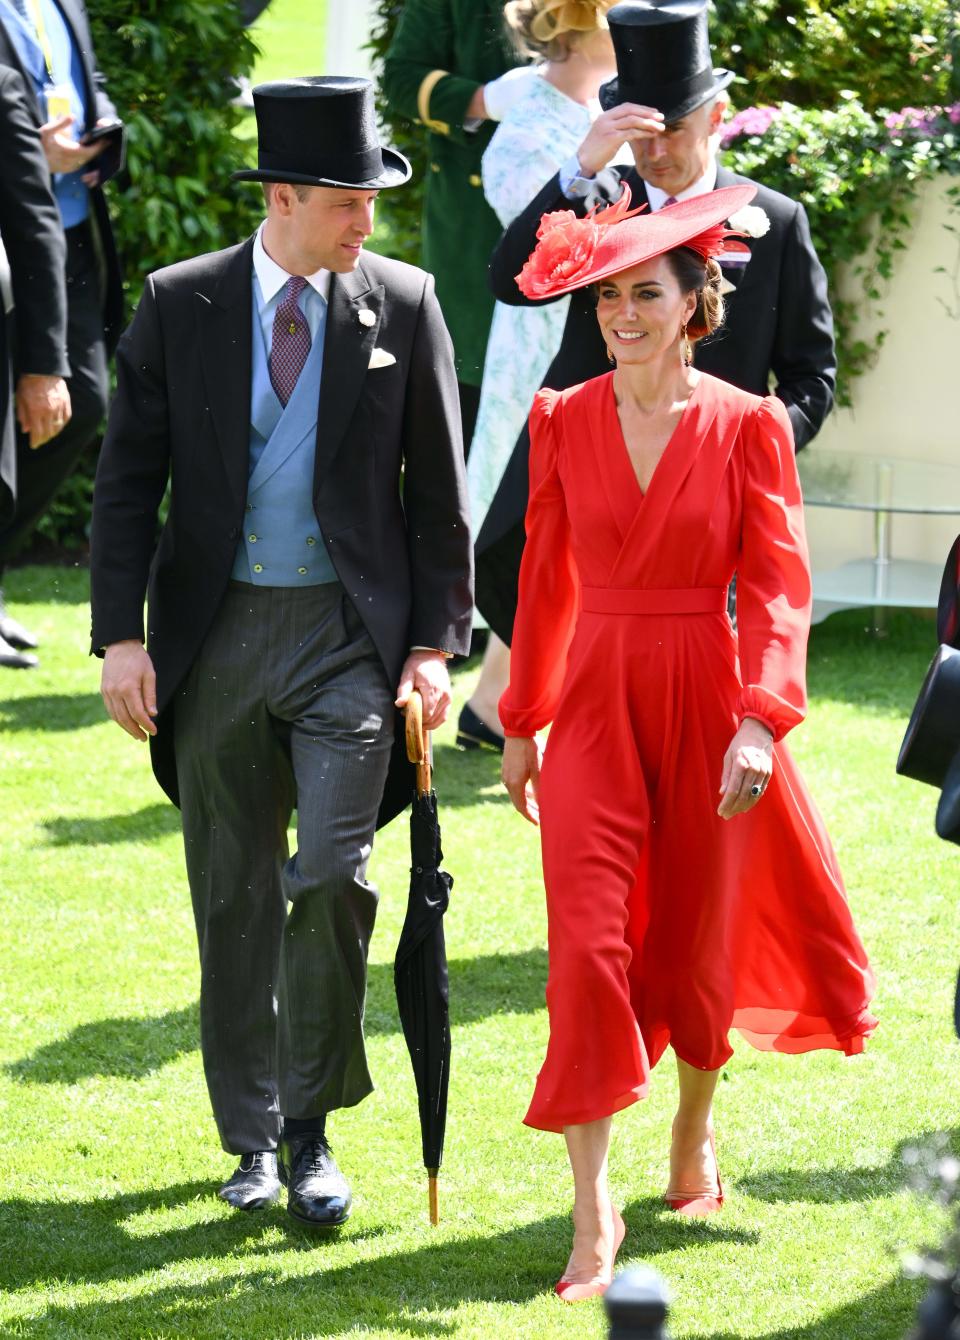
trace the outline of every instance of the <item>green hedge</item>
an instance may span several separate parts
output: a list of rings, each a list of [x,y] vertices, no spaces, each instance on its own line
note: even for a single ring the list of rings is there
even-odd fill
[[[96,54],[110,94],[128,128],[128,168],[125,180],[116,180],[107,189],[131,310],[138,300],[144,277],[153,270],[193,254],[225,246],[249,234],[261,214],[262,202],[256,187],[228,185],[231,171],[248,164],[254,148],[235,133],[246,113],[231,104],[237,92],[234,77],[250,72],[256,52],[242,25],[239,5],[230,0],[88,0]],[[60,493],[38,529],[38,538],[48,546],[75,547],[85,544],[95,457],[92,453]]]

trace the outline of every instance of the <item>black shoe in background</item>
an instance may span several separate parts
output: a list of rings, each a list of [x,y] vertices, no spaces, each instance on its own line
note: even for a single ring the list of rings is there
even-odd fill
[[[39,664],[38,658],[28,651],[18,649],[2,636],[0,636],[0,667],[4,667],[18,670],[36,668]]]
[[[282,1137],[278,1151],[278,1169],[281,1182],[288,1188],[288,1213],[297,1222],[312,1227],[327,1227],[342,1224],[349,1216],[352,1199],[349,1185],[338,1167],[326,1138],[318,1134]]]
[[[219,1197],[235,1208],[247,1211],[261,1208],[278,1200],[280,1191],[280,1183],[277,1170],[277,1157],[275,1151],[258,1151],[243,1155],[235,1172],[218,1190]]]
[[[7,612],[2,591],[0,591],[0,639],[18,651],[31,651],[36,649],[38,645],[38,639]]]
[[[459,716],[456,743],[458,747],[467,750],[480,748],[494,751],[502,754],[504,749],[504,737],[489,728],[467,704],[462,709]]]

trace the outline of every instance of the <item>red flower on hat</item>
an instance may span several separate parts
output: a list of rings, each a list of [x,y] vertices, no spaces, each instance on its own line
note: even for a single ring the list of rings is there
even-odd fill
[[[607,228],[642,212],[646,205],[630,210],[631,195],[629,187],[624,183],[622,195],[615,204],[607,207],[597,205],[582,219],[571,210],[557,211],[543,215],[537,232],[538,244],[515,279],[524,296],[534,299],[553,295],[557,288],[575,283],[578,277],[590,273],[598,246]]]
[[[682,246],[698,253],[705,261],[726,254],[742,254],[751,255],[749,248],[735,239],[743,235],[722,225],[717,225],[706,230],[695,237],[683,242]]]

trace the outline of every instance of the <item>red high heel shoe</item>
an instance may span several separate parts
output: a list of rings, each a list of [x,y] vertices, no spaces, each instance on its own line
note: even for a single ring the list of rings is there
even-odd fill
[[[569,1280],[564,1276],[556,1283],[555,1292],[562,1301],[572,1303],[603,1295],[612,1281],[614,1267],[617,1255],[624,1239],[626,1230],[625,1225],[618,1211],[613,1208],[615,1236],[609,1271],[603,1276],[599,1276],[587,1282]]]
[[[715,1163],[717,1190],[691,1193],[673,1193],[668,1190],[663,1197],[668,1208],[687,1217],[706,1217],[718,1212],[724,1204],[724,1193],[716,1153],[714,1135],[711,1130],[709,1140]]]

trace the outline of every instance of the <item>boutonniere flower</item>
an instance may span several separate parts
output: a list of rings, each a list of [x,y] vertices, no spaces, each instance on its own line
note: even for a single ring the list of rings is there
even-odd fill
[[[373,327],[376,323],[376,314],[371,310],[366,308],[358,309],[358,320],[363,327]]]
[[[731,230],[742,234],[748,237],[757,238],[764,236],[770,230],[770,219],[762,208],[752,205],[747,205],[730,217],[727,224]]]

